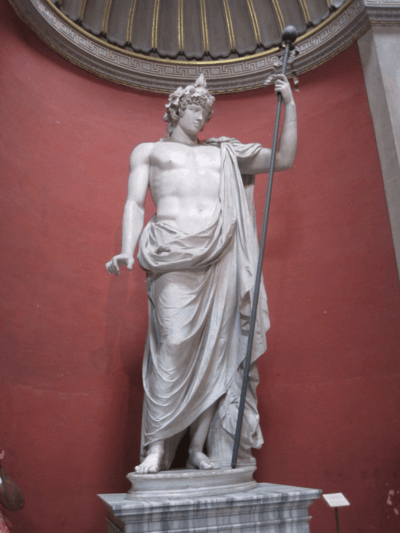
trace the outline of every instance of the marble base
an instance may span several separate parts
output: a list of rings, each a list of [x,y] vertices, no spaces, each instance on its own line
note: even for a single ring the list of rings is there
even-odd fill
[[[222,496],[156,500],[145,499],[141,500],[128,500],[125,494],[104,494],[99,496],[106,504],[108,511],[108,533],[153,533],[164,532],[187,533],[191,532],[212,533],[309,533],[309,521],[308,508],[321,494],[321,490],[262,483],[252,490]]]
[[[243,466],[235,469],[229,468],[223,468],[207,470],[187,469],[162,471],[155,474],[139,474],[134,472],[127,475],[128,480],[132,483],[132,487],[125,497],[130,500],[156,499],[195,498],[242,492],[256,488],[257,484],[252,477],[256,467],[255,466]]]

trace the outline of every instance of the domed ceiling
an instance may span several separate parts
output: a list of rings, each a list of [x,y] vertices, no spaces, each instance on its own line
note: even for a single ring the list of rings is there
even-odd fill
[[[149,54],[154,57],[185,60],[217,60],[242,56],[266,51],[280,44],[283,28],[289,24],[295,26],[300,36],[323,21],[342,4],[344,0],[183,0],[59,0],[55,4],[70,20],[79,24],[92,34],[103,38],[109,43],[140,54]]]
[[[9,0],[22,19],[53,49],[75,64],[93,73],[118,83],[163,93],[194,79],[203,71],[212,91],[221,93],[251,89],[262,86],[264,81],[274,70],[279,59],[282,30],[289,25],[296,26],[299,37],[296,43],[299,54],[291,68],[300,74],[324,62],[351,44],[374,23],[389,23],[394,12],[378,17],[375,12],[382,1],[387,12],[391,5],[398,6],[398,0]]]

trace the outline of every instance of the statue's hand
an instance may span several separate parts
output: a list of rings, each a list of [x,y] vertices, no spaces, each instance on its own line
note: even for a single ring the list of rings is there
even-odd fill
[[[286,76],[282,74],[274,74],[269,78],[269,82],[273,82],[275,85],[275,92],[276,94],[280,93],[282,96],[285,105],[287,105],[294,102],[290,84]]]
[[[113,257],[111,261],[110,261],[105,265],[108,272],[111,274],[119,275],[120,273],[119,266],[126,265],[129,270],[133,270],[132,269],[134,262],[134,258],[125,253],[121,253]]]

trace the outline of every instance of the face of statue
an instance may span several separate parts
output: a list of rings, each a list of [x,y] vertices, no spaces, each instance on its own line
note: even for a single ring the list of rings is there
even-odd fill
[[[184,132],[190,135],[196,135],[203,127],[205,123],[206,119],[206,111],[200,106],[196,104],[190,104],[186,108],[182,117],[181,116],[178,123]]]

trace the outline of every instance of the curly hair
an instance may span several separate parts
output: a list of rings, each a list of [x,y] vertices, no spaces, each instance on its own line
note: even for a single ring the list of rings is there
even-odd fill
[[[207,123],[210,119],[213,112],[213,106],[215,99],[210,93],[207,88],[207,85],[203,74],[202,73],[193,85],[189,85],[184,88],[180,87],[170,94],[168,104],[166,104],[166,112],[164,116],[164,121],[168,122],[166,136],[170,136],[180,117],[182,117],[186,108],[193,104],[201,106],[207,112],[206,121]]]

